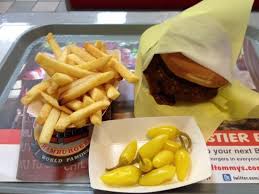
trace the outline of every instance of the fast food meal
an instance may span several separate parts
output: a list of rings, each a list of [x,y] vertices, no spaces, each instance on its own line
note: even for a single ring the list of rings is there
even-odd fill
[[[136,140],[132,140],[124,149],[120,155],[118,163],[115,167],[107,168],[105,173],[101,176],[101,180],[106,184],[114,187],[121,186],[132,186],[138,184],[144,186],[151,186],[160,185],[171,180],[176,176],[178,181],[184,181],[188,178],[191,168],[191,157],[190,155],[192,144],[191,138],[185,133],[173,126],[159,126],[148,130],[147,135],[150,140],[138,149],[137,142]]]
[[[36,123],[42,126],[41,134],[38,139],[39,143],[49,143],[54,131],[63,132],[69,127],[75,127],[79,128],[84,126],[91,122],[94,125],[101,125],[103,112],[110,105],[111,101],[119,97],[120,93],[117,89],[118,82],[123,78],[132,83],[138,82],[138,77],[117,60],[119,59],[107,51],[105,44],[101,41],[96,41],[95,45],[88,43],[84,44],[86,48],[71,44],[61,48],[55,39],[53,34],[49,33],[46,37],[46,40],[55,55],[51,56],[49,54],[40,52],[36,54],[35,59],[36,63],[40,65],[46,72],[49,77],[44,80],[30,89],[21,100],[22,104],[29,105],[35,101],[41,101],[43,104],[36,119]]]
[[[209,69],[197,63],[185,56],[181,53],[167,53],[165,54],[158,54],[154,56],[144,73],[148,82],[150,91],[157,103],[162,104],[174,105],[177,102],[203,102],[213,98],[217,95],[217,89],[229,83],[226,79]]]

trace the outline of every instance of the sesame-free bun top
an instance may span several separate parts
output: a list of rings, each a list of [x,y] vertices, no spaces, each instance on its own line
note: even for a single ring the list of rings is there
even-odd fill
[[[169,69],[177,76],[187,80],[205,87],[214,88],[218,88],[228,84],[228,81],[218,74],[211,70],[199,64],[185,56],[181,53],[167,53],[165,54],[160,54],[161,57],[168,68]]]

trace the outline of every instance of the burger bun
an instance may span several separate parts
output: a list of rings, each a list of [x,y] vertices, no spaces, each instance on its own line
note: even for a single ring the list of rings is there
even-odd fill
[[[177,76],[202,86],[210,88],[218,88],[228,84],[228,81],[213,71],[199,64],[188,58],[181,53],[177,52],[179,53],[172,53],[160,54],[161,57],[164,62],[170,71],[171,71]]]

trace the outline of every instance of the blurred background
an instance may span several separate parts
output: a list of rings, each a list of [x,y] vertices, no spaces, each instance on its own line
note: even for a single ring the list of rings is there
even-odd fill
[[[0,0],[0,14],[16,12],[58,12],[92,10],[180,10],[185,9],[199,2],[201,0],[165,0],[153,1],[151,4],[149,0],[143,0],[139,1],[135,0],[125,0],[121,1],[115,0]],[[253,10],[259,10],[259,0],[255,0]]]

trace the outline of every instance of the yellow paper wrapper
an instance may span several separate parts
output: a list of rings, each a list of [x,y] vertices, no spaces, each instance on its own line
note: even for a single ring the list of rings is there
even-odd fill
[[[205,139],[209,138],[217,127],[225,120],[236,120],[246,118],[259,118],[259,94],[245,87],[238,81],[232,79],[232,71],[241,49],[251,10],[253,4],[253,0],[228,0],[223,2],[212,0],[205,0],[200,3],[186,10],[180,14],[146,30],[141,37],[136,68],[136,74],[141,78],[135,89],[135,110],[134,108],[135,117],[154,116],[174,116],[178,115],[193,116],[196,120],[202,131]],[[231,84],[219,89],[218,95],[213,99],[207,102],[194,104],[178,103],[174,106],[162,105],[157,104],[149,92],[148,85],[144,77],[143,72],[147,67],[154,55],[160,53],[171,53],[173,52],[180,52],[204,66],[209,68],[216,72],[228,80]]]

